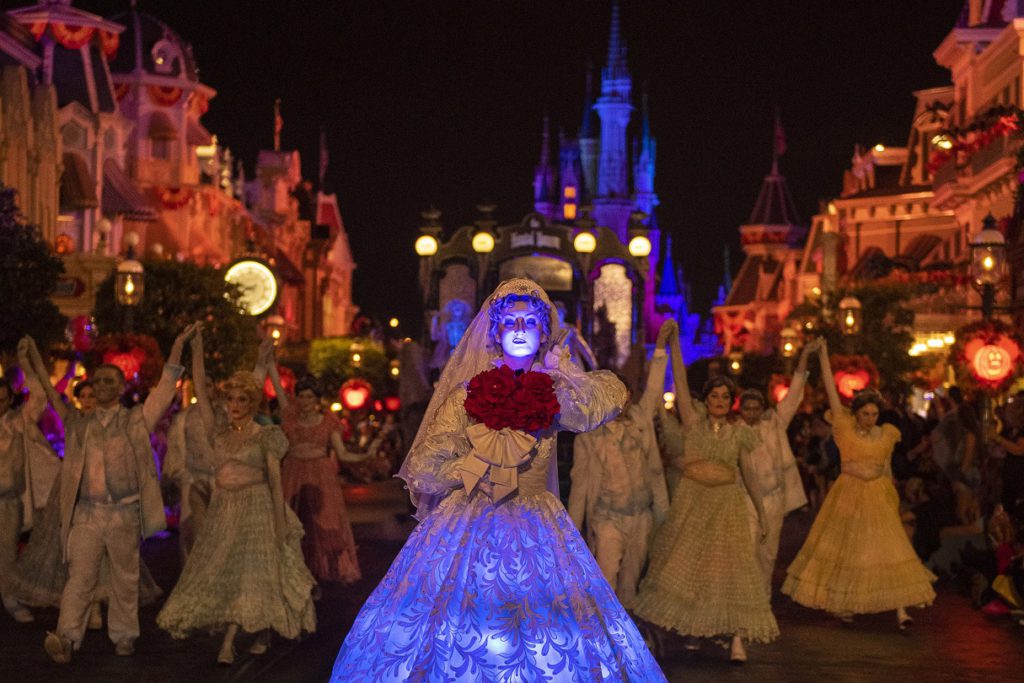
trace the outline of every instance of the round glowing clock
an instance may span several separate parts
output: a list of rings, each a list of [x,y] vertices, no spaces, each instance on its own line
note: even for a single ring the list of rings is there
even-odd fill
[[[270,309],[276,301],[278,294],[278,284],[275,274],[267,264],[260,260],[248,258],[235,261],[226,271],[224,277],[227,282],[238,286],[241,295],[239,302],[247,314],[255,316],[261,315]]]

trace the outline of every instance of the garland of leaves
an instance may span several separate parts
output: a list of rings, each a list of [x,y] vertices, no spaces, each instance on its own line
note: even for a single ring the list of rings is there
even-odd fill
[[[959,160],[965,163],[975,153],[988,146],[998,139],[1021,134],[1021,124],[1024,119],[1024,111],[1015,107],[996,107],[977,117],[971,125],[960,129],[950,128],[944,133],[951,141],[951,148],[937,150],[929,160],[927,167],[932,174],[951,160]]]

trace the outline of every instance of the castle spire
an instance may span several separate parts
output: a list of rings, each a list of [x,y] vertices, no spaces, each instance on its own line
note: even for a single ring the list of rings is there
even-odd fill
[[[628,179],[629,173],[629,154],[626,142],[626,132],[632,112],[631,95],[632,84],[626,62],[626,49],[621,32],[619,3],[613,2],[607,64],[602,71],[601,94],[594,107],[601,121],[601,130],[597,188],[594,194],[595,218],[599,225],[610,227],[621,239],[625,239],[633,206],[630,196]]]
[[[550,121],[546,112],[543,119],[542,134],[542,139],[539,162],[535,170],[534,187],[534,205],[535,211],[551,218],[556,200],[555,194],[557,187],[556,172],[550,161]]]
[[[613,80],[628,79],[629,75],[626,60],[626,46],[621,34],[619,1],[615,0],[612,6],[611,26],[606,67],[604,78]]]

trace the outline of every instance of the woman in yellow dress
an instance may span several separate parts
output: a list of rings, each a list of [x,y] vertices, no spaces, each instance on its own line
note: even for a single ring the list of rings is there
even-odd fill
[[[788,570],[782,591],[803,606],[830,611],[848,623],[854,614],[875,613],[895,609],[900,630],[905,630],[912,622],[905,608],[912,605],[930,605],[936,597],[931,583],[937,579],[921,562],[913,550],[900,519],[898,494],[892,482],[891,454],[901,434],[894,425],[877,425],[882,400],[875,391],[862,391],[855,396],[850,410],[841,404],[824,344],[819,350],[823,379],[831,408],[829,417],[841,458],[841,473],[826,497],[806,541]]]

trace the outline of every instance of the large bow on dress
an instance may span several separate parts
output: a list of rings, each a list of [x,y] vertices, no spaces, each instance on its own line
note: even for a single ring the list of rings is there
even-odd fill
[[[473,448],[458,469],[467,493],[472,493],[486,473],[491,486],[490,496],[493,503],[498,503],[518,488],[518,468],[529,461],[531,453],[537,441],[535,437],[522,431],[506,428],[495,430],[488,428],[485,424],[479,423],[467,427],[466,434]]]

